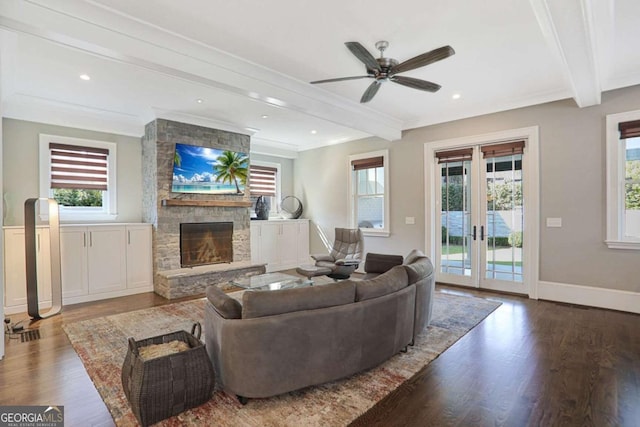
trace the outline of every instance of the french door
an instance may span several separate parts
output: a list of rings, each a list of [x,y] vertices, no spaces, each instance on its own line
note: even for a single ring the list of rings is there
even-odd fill
[[[525,232],[525,203],[523,185],[527,172],[523,169],[526,140],[505,141],[434,151],[433,164],[435,191],[435,208],[432,216],[435,220],[435,256],[436,280],[440,282],[492,289],[510,292],[528,294],[529,290],[525,280],[524,270],[528,261],[524,255],[523,248],[529,238]]]

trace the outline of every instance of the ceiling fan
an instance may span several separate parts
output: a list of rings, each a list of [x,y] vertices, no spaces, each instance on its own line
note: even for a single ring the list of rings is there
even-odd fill
[[[367,78],[375,79],[363,94],[360,103],[370,102],[376,94],[382,82],[391,81],[415,89],[431,92],[436,92],[442,87],[438,84],[419,79],[397,75],[397,74],[425,66],[455,54],[454,49],[450,46],[445,46],[422,54],[401,63],[394,59],[384,57],[384,51],[390,44],[386,41],[379,41],[374,45],[380,52],[380,58],[375,59],[368,50],[358,42],[345,42],[346,46],[359,60],[365,64],[367,75],[337,78],[309,82],[315,84]]]

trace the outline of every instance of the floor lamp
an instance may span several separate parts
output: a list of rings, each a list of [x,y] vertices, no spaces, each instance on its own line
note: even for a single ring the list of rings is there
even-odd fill
[[[25,200],[25,248],[26,270],[27,302],[28,314],[34,319],[44,319],[62,312],[62,297],[61,274],[59,219],[59,210],[57,202],[53,199],[41,198],[33,198]],[[48,213],[50,241],[51,288],[52,306],[46,313],[40,313],[39,307],[38,288],[37,256],[38,248],[38,238],[36,232],[36,219],[38,202],[48,203]]]

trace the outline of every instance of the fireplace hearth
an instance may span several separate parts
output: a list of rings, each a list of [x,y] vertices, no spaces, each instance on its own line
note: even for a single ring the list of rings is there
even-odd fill
[[[231,263],[233,260],[233,222],[208,222],[204,223],[180,223],[180,257],[181,267],[190,267],[213,264],[226,263]]]

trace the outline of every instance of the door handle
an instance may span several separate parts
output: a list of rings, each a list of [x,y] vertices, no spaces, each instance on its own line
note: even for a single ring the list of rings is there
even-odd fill
[[[474,225],[472,229],[472,237],[475,242],[476,239],[476,226]]]
[[[484,225],[481,225],[480,228],[480,240],[483,241],[484,241],[484,236],[485,238],[484,231]]]

